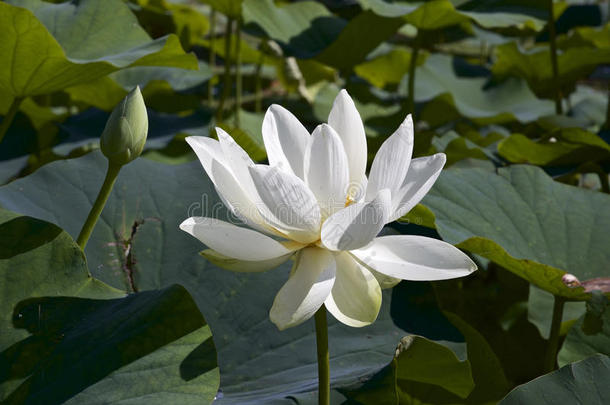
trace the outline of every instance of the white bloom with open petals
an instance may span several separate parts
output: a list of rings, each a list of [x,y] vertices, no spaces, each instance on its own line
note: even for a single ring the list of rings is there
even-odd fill
[[[217,128],[219,141],[206,137],[188,137],[187,141],[194,150],[224,203],[248,228],[211,218],[191,217],[179,226],[208,246],[203,255],[217,265],[238,272],[264,271],[291,259],[295,262],[289,278],[277,294],[270,312],[270,318],[280,330],[297,325],[310,318],[323,305],[342,323],[356,327],[368,325],[376,320],[381,304],[381,289],[393,286],[401,280],[440,280],[465,276],[477,269],[471,258],[452,245],[436,239],[410,235],[377,236],[384,225],[401,217],[416,205],[432,187],[445,163],[445,155],[441,153],[412,160],[413,140],[413,123],[410,115],[383,144],[374,159],[367,179],[366,173],[367,147],[363,123],[353,101],[344,89],[335,100],[327,124],[319,125],[311,135],[289,111],[277,105],[269,107],[263,122],[263,137],[270,165],[256,165],[227,133]]]

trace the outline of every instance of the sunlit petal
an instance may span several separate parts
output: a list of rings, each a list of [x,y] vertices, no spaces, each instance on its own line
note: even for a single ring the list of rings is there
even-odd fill
[[[279,291],[275,298],[270,314],[271,321],[281,330],[297,325],[312,317],[322,305],[329,295],[335,280],[336,264],[332,253],[324,249],[313,247],[308,247],[299,252],[294,270],[288,280]]]
[[[349,171],[347,157],[341,140],[335,131],[329,125],[323,124],[315,128],[308,146],[305,159],[305,178],[307,185],[315,196],[320,206],[322,218],[327,217],[345,206],[349,176]]]
[[[391,235],[376,238],[367,246],[350,252],[362,262],[379,272],[389,276],[406,280],[420,281],[425,280],[443,280],[466,276],[477,269],[476,264],[464,253],[452,245],[437,239],[413,235]]]
[[[302,247],[303,246],[293,242],[288,242],[282,243],[275,240],[268,236],[253,230],[237,226],[227,222],[212,218],[202,217],[190,217],[180,224],[180,229],[190,234],[212,249],[223,255],[240,260],[251,261],[260,261],[272,259],[284,256]]]
[[[303,179],[304,166],[303,161],[309,137],[309,133],[306,129],[294,115],[284,108],[274,103],[267,111],[264,118],[262,128],[263,139],[267,153],[270,165],[279,167],[283,170],[288,171]]]
[[[349,326],[356,327],[362,327],[371,324],[376,320],[381,306],[382,296],[380,285],[370,271],[355,261],[348,253],[342,252],[335,256],[337,266],[335,282],[329,296],[325,301],[325,305],[329,312],[339,321]]]
[[[397,194],[408,172],[413,149],[413,124],[410,113],[399,127],[381,146],[376,155],[372,164],[368,180],[366,195],[366,200],[368,201],[375,197],[380,190],[385,189],[389,189],[393,200]]]
[[[380,191],[376,197],[371,201],[367,203],[363,202],[353,204],[339,211],[328,218],[322,226],[321,239],[325,247],[332,250],[348,250],[357,249],[366,245],[379,233],[385,224],[391,207],[390,194],[389,190],[385,189]]]
[[[353,101],[346,90],[341,90],[335,99],[329,115],[328,122],[331,127],[337,132],[343,143],[348,159],[350,178],[350,194],[354,196],[363,194],[363,182],[366,177],[365,174],[367,162],[367,148],[366,137],[363,123]]]
[[[438,177],[446,161],[445,153],[438,153],[434,155],[418,158],[412,160],[409,170],[396,198],[392,197],[393,208],[393,212],[388,221],[393,221],[401,217],[410,211],[414,206],[418,204],[427,193],[433,185]]]

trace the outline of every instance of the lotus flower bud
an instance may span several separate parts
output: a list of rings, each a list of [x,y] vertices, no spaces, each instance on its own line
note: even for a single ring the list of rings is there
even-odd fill
[[[102,151],[111,164],[122,166],[137,158],[141,153],[147,138],[148,126],[148,118],[145,104],[139,88],[140,87],[136,87],[115,107],[108,120],[101,136],[100,145]]]

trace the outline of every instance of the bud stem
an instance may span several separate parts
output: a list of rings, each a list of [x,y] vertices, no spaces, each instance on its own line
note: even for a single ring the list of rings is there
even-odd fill
[[[317,349],[318,374],[319,386],[319,405],[330,405],[330,373],[329,360],[328,339],[327,316],[325,307],[323,304],[315,314],[315,325]]]
[[[0,124],[0,141],[1,143],[12,122],[15,116],[18,111],[20,105],[24,98],[15,97],[12,102],[7,113]]]
[[[552,321],[546,355],[544,372],[549,373],[555,369],[557,353],[559,345],[560,332],[563,314],[565,299],[559,296],[554,296],[554,304],[553,308]]]
[[[110,163],[104,181],[93,206],[81,230],[76,242],[80,246],[82,250],[84,250],[90,236],[111,192],[120,170],[122,166]]]
[[[407,111],[415,117],[415,77],[417,65],[417,61],[420,47],[419,39],[416,38],[411,51],[409,68],[408,79],[408,94]]]

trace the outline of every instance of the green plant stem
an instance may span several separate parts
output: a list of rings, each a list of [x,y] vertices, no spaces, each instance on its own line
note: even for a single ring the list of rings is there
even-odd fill
[[[555,369],[556,359],[559,343],[559,338],[562,320],[565,301],[562,297],[554,296],[554,302],[552,320],[546,356],[544,372],[547,373],[552,371]]]
[[[240,127],[240,112],[242,104],[242,87],[241,64],[241,30],[242,24],[240,19],[238,19],[235,37],[235,63],[236,85],[236,101],[234,113],[234,126],[238,128]]]
[[[13,121],[15,116],[18,111],[20,105],[24,98],[15,97],[12,102],[7,113],[0,124],[0,141],[1,143],[5,135]]]
[[[555,86],[555,108],[556,114],[561,115],[563,112],[561,90],[559,80],[559,75],[557,53],[556,35],[554,15],[553,0],[548,0],[548,9],[549,15],[548,24],[551,62],[552,67],[553,79]]]
[[[90,236],[111,192],[120,170],[122,166],[118,165],[113,165],[109,163],[105,179],[96,199],[82,228],[76,241],[83,251],[84,250]]]
[[[315,314],[315,325],[317,349],[318,375],[319,387],[319,405],[330,405],[330,374],[329,361],[328,338],[327,316],[325,307],[323,304]]]
[[[608,94],[608,101],[606,104],[606,122],[604,125],[604,129],[610,129],[610,83],[608,83],[608,88],[606,91]],[[608,6],[609,7],[610,9],[610,6]]]
[[[264,57],[262,53],[256,66],[255,77],[255,112],[262,112],[262,80],[261,76],[262,72],[262,68],[264,61]]]
[[[223,111],[225,102],[229,95],[230,91],[230,80],[231,60],[230,56],[231,48],[231,40],[233,23],[233,19],[229,18],[226,25],[224,42],[224,76],[223,87],[222,92],[217,111],[216,117],[217,121],[222,121],[223,117]]]
[[[407,108],[408,112],[414,115],[415,99],[415,75],[420,44],[417,38],[412,47],[411,57],[410,58],[408,82],[408,103]]]
[[[209,50],[209,56],[208,63],[213,72],[215,64],[215,52],[214,48],[215,42],[216,18],[216,12],[213,8],[210,15],[210,27]],[[208,104],[211,105],[213,101],[214,79],[214,75],[208,81],[208,95],[207,93]]]

